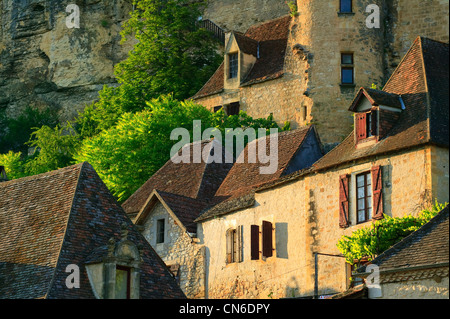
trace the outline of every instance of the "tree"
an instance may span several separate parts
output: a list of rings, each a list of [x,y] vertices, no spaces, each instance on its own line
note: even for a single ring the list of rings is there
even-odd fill
[[[183,128],[189,130],[193,142],[193,120],[200,120],[202,124],[202,131],[206,128],[212,127],[224,132],[226,128],[244,127],[265,128],[278,127],[272,119],[259,119],[255,120],[243,113],[233,116],[227,117],[223,112],[213,113],[202,106],[190,101],[179,102],[169,95],[147,102],[147,108],[139,112],[129,112],[122,114],[117,124],[95,136],[84,140],[80,149],[75,156],[76,162],[88,161],[95,169],[108,187],[120,202],[125,200],[151,176],[170,159],[170,153],[172,146],[178,141],[170,140],[171,132],[177,128]]]
[[[337,242],[337,247],[346,258],[347,263],[352,264],[358,263],[364,258],[368,258],[369,261],[373,260],[375,257],[427,223],[443,209],[446,207],[447,203],[441,204],[436,201],[434,205],[428,209],[423,210],[416,216],[409,215],[402,217],[392,217],[385,215],[383,219],[374,222],[369,226],[360,229],[355,231],[349,236],[344,236]]]

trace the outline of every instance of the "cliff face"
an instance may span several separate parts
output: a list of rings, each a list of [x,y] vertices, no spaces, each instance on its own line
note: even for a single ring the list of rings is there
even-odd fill
[[[70,120],[88,104],[98,98],[98,92],[106,84],[114,84],[114,65],[126,58],[128,52],[132,47],[132,43],[119,45],[121,25],[132,9],[131,0],[0,0],[0,112],[5,111],[8,117],[15,117],[28,105],[42,109],[49,107],[57,112],[61,121]],[[255,23],[287,14],[289,10],[283,0],[264,0],[260,2],[249,0],[237,2],[233,0],[210,0],[204,17],[214,21],[224,28],[244,31],[250,26]],[[80,9],[80,28],[69,29],[66,25],[66,19],[72,12],[66,12],[66,7],[70,4],[77,4]]]
[[[131,44],[120,45],[120,24],[131,10],[131,5],[125,0],[87,0],[83,1],[51,0],[0,0],[0,111],[5,110],[8,116],[14,117],[28,105],[42,108],[49,107],[57,111],[61,120],[72,119],[84,106],[97,98],[99,90],[106,84],[114,83],[113,69],[114,65],[125,58]],[[66,12],[66,6],[72,3],[78,4],[80,11],[80,28],[68,28],[65,21],[73,12]]]

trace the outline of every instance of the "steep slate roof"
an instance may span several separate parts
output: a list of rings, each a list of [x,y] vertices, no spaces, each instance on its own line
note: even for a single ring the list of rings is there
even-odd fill
[[[415,267],[431,267],[446,264],[448,268],[449,256],[449,208],[448,206],[426,224],[384,252],[370,263],[380,266],[380,272],[388,270],[404,270]],[[357,272],[365,272],[365,266],[358,269]]]
[[[250,142],[246,147],[230,171],[215,195],[215,206],[205,211],[196,221],[201,221],[215,216],[222,215],[240,209],[252,206],[254,203],[254,191],[259,186],[277,180],[282,177],[292,160],[298,152],[309,133],[315,133],[315,127],[311,125],[305,128],[278,133],[278,166],[274,174],[260,174],[260,168],[270,164],[263,164],[257,160],[257,163],[249,163],[248,157]],[[270,143],[266,142],[266,154],[270,154]],[[252,143],[259,143],[266,140],[266,136],[257,140]],[[239,160],[244,157],[246,161]]]
[[[374,145],[361,148],[355,148],[354,136],[353,132],[339,145],[319,160],[314,166],[317,171],[355,160],[430,143],[449,148],[448,129],[449,116],[448,91],[449,86],[448,65],[449,52],[447,44],[420,37],[418,37],[383,89],[384,92],[401,96],[406,108],[401,113],[398,121],[384,139]],[[385,99],[388,95],[377,91],[377,98]],[[374,92],[369,91],[371,96],[375,96]]]
[[[278,78],[282,76],[284,72],[284,64],[289,32],[289,28],[291,20],[291,16],[286,16],[253,26],[243,35],[237,32],[234,33],[240,49],[247,53],[256,56],[257,45],[259,44],[259,49],[260,57],[255,63],[253,67],[240,86],[244,86]],[[222,92],[224,88],[224,66],[223,62],[216,72],[197,94],[191,98],[196,99]]]
[[[0,298],[15,299],[46,298],[50,299],[71,298],[95,298],[84,266],[89,260],[93,251],[108,244],[110,238],[120,239],[121,225],[125,223],[129,231],[128,239],[138,246],[143,247],[142,263],[140,271],[140,297],[144,299],[151,298],[186,298],[161,259],[138,231],[106,187],[90,164],[83,163],[55,171],[6,182],[0,183]],[[80,289],[67,289],[65,283],[68,274],[65,270],[68,264],[77,264],[80,268]]]
[[[135,215],[141,211],[154,190],[158,190],[159,194],[164,194],[168,205],[179,206],[180,198],[191,198],[191,204],[193,200],[198,200],[197,206],[201,206],[213,198],[215,193],[231,168],[233,163],[225,163],[223,152],[223,163],[206,163],[202,159],[201,163],[193,163],[193,156],[194,148],[192,143],[184,147],[190,147],[190,163],[181,163],[177,164],[170,160],[159,170],[131,196],[124,202],[122,206],[127,213],[131,216]],[[201,150],[212,153],[213,151],[211,140],[201,141]],[[182,150],[177,154],[181,154]]]

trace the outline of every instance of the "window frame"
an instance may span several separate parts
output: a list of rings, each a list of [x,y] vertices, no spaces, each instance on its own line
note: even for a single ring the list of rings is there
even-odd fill
[[[354,13],[353,10],[353,1],[351,0],[340,0],[339,3],[339,13]],[[342,5],[343,1],[349,1],[350,7],[350,11],[343,11],[342,8],[343,6]]]
[[[356,224],[360,224],[365,223],[372,220],[373,215],[373,195],[372,174],[370,170],[355,175],[356,203]],[[359,197],[358,189],[362,187],[358,183],[358,177],[364,176],[364,185],[362,186],[364,189],[364,197]],[[364,211],[364,219],[360,221],[359,215],[359,211]],[[364,208],[360,209],[359,200],[364,199]],[[368,176],[370,177],[370,184],[367,184]],[[368,213],[371,208],[372,212]],[[370,185],[370,193],[368,188]]]
[[[238,77],[239,69],[239,53],[237,52],[233,53],[229,53],[228,56],[228,78],[231,79],[235,79]]]
[[[354,85],[355,83],[354,61],[354,56],[353,52],[341,52],[341,84],[344,85]],[[344,82],[344,71],[346,70],[350,70],[351,72],[351,82]],[[344,63],[344,57],[346,56],[350,56],[351,58],[351,63]]]
[[[163,218],[161,219],[157,219],[156,224],[156,244],[161,244],[165,243],[165,219]],[[162,236],[162,240],[161,240],[160,236]]]
[[[127,280],[127,284],[126,299],[131,299],[131,273],[132,269],[133,268],[124,266],[118,265],[116,265],[116,281],[117,279],[117,270],[124,271],[126,272]]]

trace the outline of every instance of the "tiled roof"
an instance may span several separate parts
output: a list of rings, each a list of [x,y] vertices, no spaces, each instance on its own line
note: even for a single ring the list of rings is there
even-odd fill
[[[300,129],[278,133],[278,165],[274,174],[261,174],[260,168],[270,164],[263,164],[257,160],[256,163],[251,163],[247,160],[251,144],[249,143],[244,150],[235,163],[215,195],[215,199],[216,205],[202,214],[196,221],[200,221],[220,214],[224,214],[237,209],[241,209],[251,204],[254,200],[253,196],[255,188],[261,185],[277,180],[282,176],[294,157],[297,153],[308,134],[315,132],[314,126],[308,126],[308,127]],[[265,141],[266,137],[251,142],[256,143],[266,142],[266,148],[266,154],[270,154],[270,143]],[[242,161],[243,157],[246,160]]]
[[[176,217],[182,224],[189,233],[197,233],[197,225],[194,221],[204,209],[208,207],[208,203],[200,200],[161,191],[155,190],[152,194],[154,197],[150,199],[142,212],[136,217],[135,224],[140,224],[144,223],[149,213],[154,206],[155,203],[159,200],[166,204]]]
[[[354,111],[356,107],[362,96],[364,96],[368,98],[372,105],[381,105],[388,106],[400,109],[402,109],[401,97],[400,95],[386,92],[367,88],[361,88],[359,92],[356,96],[349,110]]]
[[[320,170],[359,159],[399,150],[429,143],[434,143],[445,147],[449,146],[448,133],[449,112],[448,95],[448,56],[448,44],[443,43],[424,38],[418,37],[383,89],[384,92],[401,96],[406,108],[401,113],[398,121],[382,140],[371,146],[356,149],[353,132],[339,145],[319,160],[314,166],[318,170]],[[385,94],[383,98],[389,96]]]
[[[291,19],[290,15],[250,27],[245,34],[235,33],[236,38],[241,49],[245,52],[256,56],[255,51],[258,43],[260,57],[255,63],[253,67],[241,85],[244,86],[278,78],[284,74],[284,64]],[[211,78],[193,98],[196,99],[219,93],[224,89],[224,65],[222,64]]]
[[[421,266],[426,267],[431,267],[444,264],[449,262],[449,208],[448,206],[430,221],[419,229],[408,236],[374,259],[371,263],[380,266],[380,272],[393,269],[402,270],[407,270],[408,268]],[[357,272],[364,272],[366,267],[361,267]]]
[[[230,169],[233,163],[225,163],[225,159],[222,163],[206,163],[202,159],[201,163],[193,163],[193,144],[189,144],[190,150],[190,163],[179,163],[177,164],[170,160],[159,170],[131,196],[124,202],[122,206],[127,213],[131,215],[140,212],[149,197],[155,189],[159,191],[203,201],[207,201],[212,198]],[[211,140],[201,141],[201,150],[212,151],[212,144]],[[181,154],[182,150],[178,152]]]
[[[138,246],[143,247],[142,263],[140,271],[140,297],[144,299],[151,298],[181,298],[185,297],[161,259],[137,230],[89,163],[83,163],[56,171],[2,183],[0,189],[0,298],[94,298],[85,267],[91,253],[100,247],[107,245],[110,238],[120,239],[121,226],[125,223],[129,231],[128,239]],[[77,264],[80,268],[80,289],[67,289],[65,282],[67,275],[65,269],[68,264]]]

